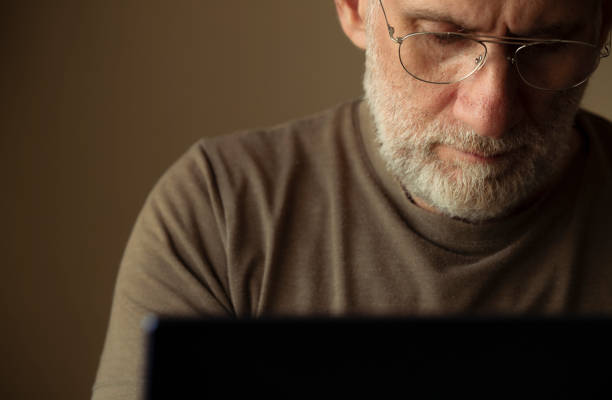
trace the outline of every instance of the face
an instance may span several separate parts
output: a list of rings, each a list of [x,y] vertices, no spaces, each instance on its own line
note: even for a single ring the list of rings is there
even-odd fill
[[[418,81],[404,71],[398,58],[397,44],[390,40],[378,0],[369,2],[371,7],[367,21],[366,72],[364,79],[366,98],[374,116],[381,153],[390,170],[418,205],[440,213],[474,222],[505,216],[542,194],[564,172],[579,144],[578,134],[573,130],[572,123],[585,87],[562,92],[547,92],[532,88],[524,84],[506,57],[513,55],[509,45],[487,44],[488,54],[485,66],[468,79],[451,85],[435,85]],[[551,0],[528,1],[520,0],[385,0],[384,5],[391,25],[396,28],[396,36],[422,31],[469,31],[498,36],[542,36],[594,42],[599,34],[595,29],[598,12],[597,1]]]

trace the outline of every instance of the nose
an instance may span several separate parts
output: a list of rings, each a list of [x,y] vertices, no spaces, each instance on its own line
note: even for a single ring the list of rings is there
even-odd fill
[[[499,138],[509,131],[511,127],[521,120],[523,111],[518,100],[518,89],[520,82],[509,57],[502,46],[491,46],[490,50],[494,47],[499,51],[491,51],[485,65],[471,77],[459,83],[453,108],[454,117],[461,121],[480,135]]]

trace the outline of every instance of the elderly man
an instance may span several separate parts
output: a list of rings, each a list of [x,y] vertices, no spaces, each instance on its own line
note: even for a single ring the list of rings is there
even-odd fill
[[[578,108],[587,80],[609,50],[610,2],[594,0],[335,0],[340,21],[351,42],[366,51],[365,97],[317,115],[265,130],[203,140],[195,144],[158,182],[139,216],[121,264],[107,339],[94,391],[94,399],[126,398],[140,390],[143,358],[142,318],[148,314],[248,316],[279,315],[397,315],[606,313],[612,311],[612,213],[612,124]]]

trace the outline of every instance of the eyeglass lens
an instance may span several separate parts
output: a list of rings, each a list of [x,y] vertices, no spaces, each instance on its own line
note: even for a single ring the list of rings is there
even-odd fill
[[[479,41],[450,33],[417,33],[405,37],[400,44],[400,59],[405,70],[417,79],[433,83],[453,83],[465,79],[481,67],[487,52],[485,45]],[[599,49],[586,44],[574,43],[537,43],[522,47],[516,54],[515,60],[520,77],[530,85],[539,88],[553,90],[561,90],[570,88],[584,81],[595,69],[599,60]]]

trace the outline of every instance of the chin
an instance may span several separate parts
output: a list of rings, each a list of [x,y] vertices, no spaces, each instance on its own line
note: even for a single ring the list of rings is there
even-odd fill
[[[386,155],[386,160],[388,168],[412,197],[417,198],[436,211],[447,216],[473,222],[478,222],[505,217],[512,213],[536,194],[542,191],[545,184],[537,175],[538,165],[533,159],[524,158],[519,165],[508,162],[504,165],[470,164],[444,161],[425,157],[419,161],[393,158]]]

